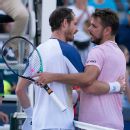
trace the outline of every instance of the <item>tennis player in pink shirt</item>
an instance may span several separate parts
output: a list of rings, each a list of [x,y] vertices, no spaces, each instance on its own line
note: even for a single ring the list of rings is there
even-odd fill
[[[101,95],[86,94],[84,91],[81,91],[80,109],[79,114],[79,119],[80,121],[98,125],[104,126],[117,129],[119,130],[123,130],[123,120],[122,113],[121,94],[119,93],[108,93]],[[107,41],[106,41],[102,44],[97,46],[90,51],[86,64],[86,69],[88,65],[89,66],[95,66],[99,69],[100,73],[97,79],[97,80],[107,82],[111,82],[116,81],[116,80],[119,76],[124,75],[126,69],[124,56],[121,51],[117,45],[114,41],[109,40]]]
[[[104,126],[109,128],[113,128],[119,130],[123,130],[124,126],[123,122],[122,107],[121,100],[121,96],[120,92],[123,87],[124,90],[123,82],[123,78],[120,83],[116,81],[121,77],[125,77],[126,67],[126,61],[124,55],[115,42],[115,36],[118,29],[119,24],[119,20],[116,14],[110,10],[108,9],[101,9],[103,10],[97,9],[92,15],[91,20],[91,24],[89,28],[89,31],[91,36],[92,42],[93,42],[98,46],[95,46],[89,53],[87,61],[86,59],[86,64],[85,69],[83,73],[73,74],[46,73],[48,72],[46,72],[35,75],[40,77],[37,81],[38,84],[43,83],[47,84],[54,81],[72,85],[77,85],[81,87],[80,101],[79,114],[79,121],[90,123],[96,125]]]

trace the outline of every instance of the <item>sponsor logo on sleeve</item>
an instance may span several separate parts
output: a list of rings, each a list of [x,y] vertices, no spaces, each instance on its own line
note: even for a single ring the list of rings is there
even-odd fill
[[[96,60],[88,60],[87,63],[96,63]]]

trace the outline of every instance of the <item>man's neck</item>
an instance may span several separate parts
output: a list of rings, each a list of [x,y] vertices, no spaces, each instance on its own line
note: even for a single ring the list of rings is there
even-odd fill
[[[54,38],[67,42],[66,41],[63,33],[59,31],[55,31],[53,32],[51,37]]]
[[[100,44],[100,45],[106,42],[107,41],[111,41],[115,42],[115,36],[112,36],[108,37],[104,39],[102,39],[102,40]]]

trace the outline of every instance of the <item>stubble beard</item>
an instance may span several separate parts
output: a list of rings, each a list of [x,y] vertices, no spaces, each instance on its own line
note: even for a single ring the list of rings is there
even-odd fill
[[[102,40],[102,36],[99,37],[99,38],[92,39],[92,37],[91,37],[91,42],[95,43],[96,45],[100,45]],[[92,35],[91,35],[92,36]]]
[[[91,41],[97,45],[100,45],[101,44],[102,38],[99,38]]]
[[[74,34],[70,33],[66,33],[66,40],[67,42],[71,42],[74,41]]]

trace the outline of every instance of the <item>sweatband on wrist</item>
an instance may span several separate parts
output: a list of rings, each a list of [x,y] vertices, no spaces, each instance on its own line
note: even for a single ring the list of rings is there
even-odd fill
[[[27,116],[27,118],[32,118],[33,110],[31,106],[30,107],[23,109]]]
[[[109,82],[109,86],[110,88],[109,93],[115,93],[120,92],[120,90],[121,86],[119,82]]]

